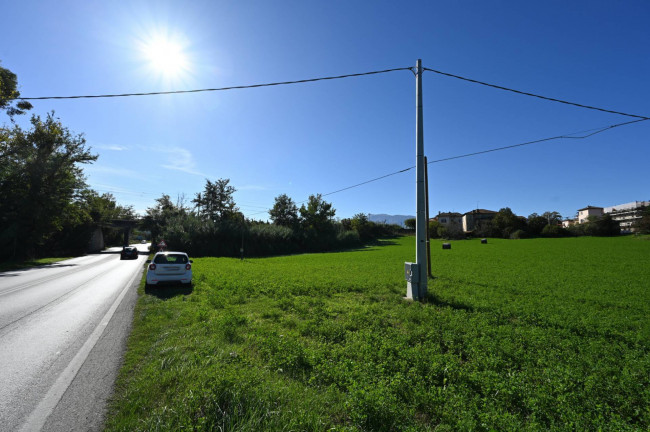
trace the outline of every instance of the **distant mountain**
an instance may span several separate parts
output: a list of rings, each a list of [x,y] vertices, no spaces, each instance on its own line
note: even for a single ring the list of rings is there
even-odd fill
[[[415,218],[415,216],[405,215],[399,215],[377,214],[368,214],[368,219],[373,222],[382,223],[392,224],[396,224],[404,227],[404,222],[406,219]]]

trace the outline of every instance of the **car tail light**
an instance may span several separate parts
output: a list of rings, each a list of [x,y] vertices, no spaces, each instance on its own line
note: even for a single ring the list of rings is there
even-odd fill
[[[152,263],[149,266],[149,270],[150,270],[154,271],[156,268],[156,264]]]
[[[191,264],[187,263],[189,264],[186,264],[185,268],[186,270],[190,270],[191,268]]]

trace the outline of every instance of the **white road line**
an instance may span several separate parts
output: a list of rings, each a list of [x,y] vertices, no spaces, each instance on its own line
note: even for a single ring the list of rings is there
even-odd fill
[[[47,419],[59,402],[63,395],[70,385],[90,353],[103,333],[118,307],[140,272],[138,270],[127,284],[88,339],[66,368],[59,376],[56,381],[36,408],[35,408],[21,428],[21,432],[32,432],[41,431]]]

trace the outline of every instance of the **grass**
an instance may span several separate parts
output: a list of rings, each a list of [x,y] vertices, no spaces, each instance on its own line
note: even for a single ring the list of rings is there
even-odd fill
[[[110,431],[225,430],[249,431],[270,430],[414,431],[497,430],[647,430],[650,426],[650,264],[650,243],[630,237],[509,240],[490,239],[484,246],[477,240],[452,242],[452,250],[442,250],[436,241],[432,247],[434,280],[430,280],[427,303],[404,301],[403,262],[414,260],[414,239],[409,236],[357,251],[256,259],[194,258],[194,289],[161,288],[142,293],[136,308],[134,327],[106,426]]]
[[[57,257],[55,258],[45,258],[33,259],[22,261],[12,261],[4,262],[0,263],[0,272],[24,269],[52,264],[61,261],[66,260],[72,257]]]

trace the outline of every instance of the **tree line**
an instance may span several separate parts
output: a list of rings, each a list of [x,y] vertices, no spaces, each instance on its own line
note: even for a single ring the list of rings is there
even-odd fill
[[[106,244],[121,244],[121,232],[110,229],[111,219],[136,219],[133,207],[119,205],[111,194],[100,194],[87,186],[82,166],[95,162],[98,156],[91,152],[83,135],[70,132],[52,112],[44,118],[33,114],[28,130],[15,124],[14,117],[25,113],[32,108],[30,103],[19,100],[16,75],[0,66],[0,109],[10,118],[10,125],[0,126],[0,260],[19,259],[47,256],[79,255],[85,252],[92,233],[98,227],[102,227]],[[194,255],[233,256],[257,256],[321,251],[357,247],[378,238],[401,233],[401,226],[370,222],[365,214],[360,213],[345,219],[335,219],[336,210],[318,194],[312,195],[300,207],[286,194],[279,195],[269,213],[270,222],[246,218],[236,205],[233,195],[236,191],[227,178],[214,181],[206,180],[205,189],[188,201],[183,195],[174,202],[164,193],[146,213],[141,228],[150,231],[154,244],[163,239],[174,249],[184,250]],[[534,213],[527,218],[515,215],[508,207],[501,209],[491,222],[480,226],[473,235],[510,238],[555,237],[574,235],[618,235],[618,224],[608,215],[565,229],[560,226],[561,217],[558,212]],[[430,220],[431,237],[459,238],[464,236],[461,229],[454,229]],[[645,209],[643,218],[636,223],[640,232],[650,233],[650,209]],[[407,220],[407,225],[414,224],[416,220]]]
[[[168,194],[156,199],[156,205],[147,209],[143,219],[142,228],[151,232],[154,246],[163,239],[169,248],[186,251],[195,256],[262,256],[308,252],[316,252],[357,247],[380,237],[396,235],[401,230],[398,225],[379,224],[369,221],[366,215],[360,213],[349,219],[335,219],[336,209],[319,194],[311,195],[305,204],[299,207],[288,195],[282,194],[275,198],[275,203],[268,213],[270,222],[246,218],[236,205],[234,198],[235,189],[228,179],[207,180],[203,191],[196,194],[191,200],[181,195],[174,202]]]
[[[16,260],[46,256],[76,255],[85,253],[93,230],[97,227],[107,227],[110,219],[134,219],[133,208],[118,205],[112,194],[100,194],[87,186],[82,165],[93,163],[97,158],[87,146],[84,136],[71,133],[52,112],[44,118],[33,114],[28,130],[16,124],[14,117],[23,114],[33,107],[27,101],[15,102],[18,96],[16,75],[7,69],[0,67],[0,111],[5,111],[11,123],[0,127],[0,260]],[[120,232],[105,229],[106,243],[119,241]]]
[[[478,227],[471,233],[464,233],[461,226],[454,226],[444,225],[435,220],[429,220],[429,231],[432,238],[460,239],[468,236],[518,239],[540,237],[598,236],[613,236],[620,235],[620,227],[618,222],[614,220],[610,214],[606,214],[600,217],[590,216],[585,223],[571,225],[565,229],[562,225],[562,217],[558,211],[548,211],[541,214],[533,213],[527,217],[517,215],[508,207],[504,207],[497,212],[493,219],[479,223]],[[650,233],[650,208],[645,208],[642,213],[642,218],[637,221],[634,226],[640,233]],[[415,219],[407,219],[404,224],[411,229],[415,229]]]

